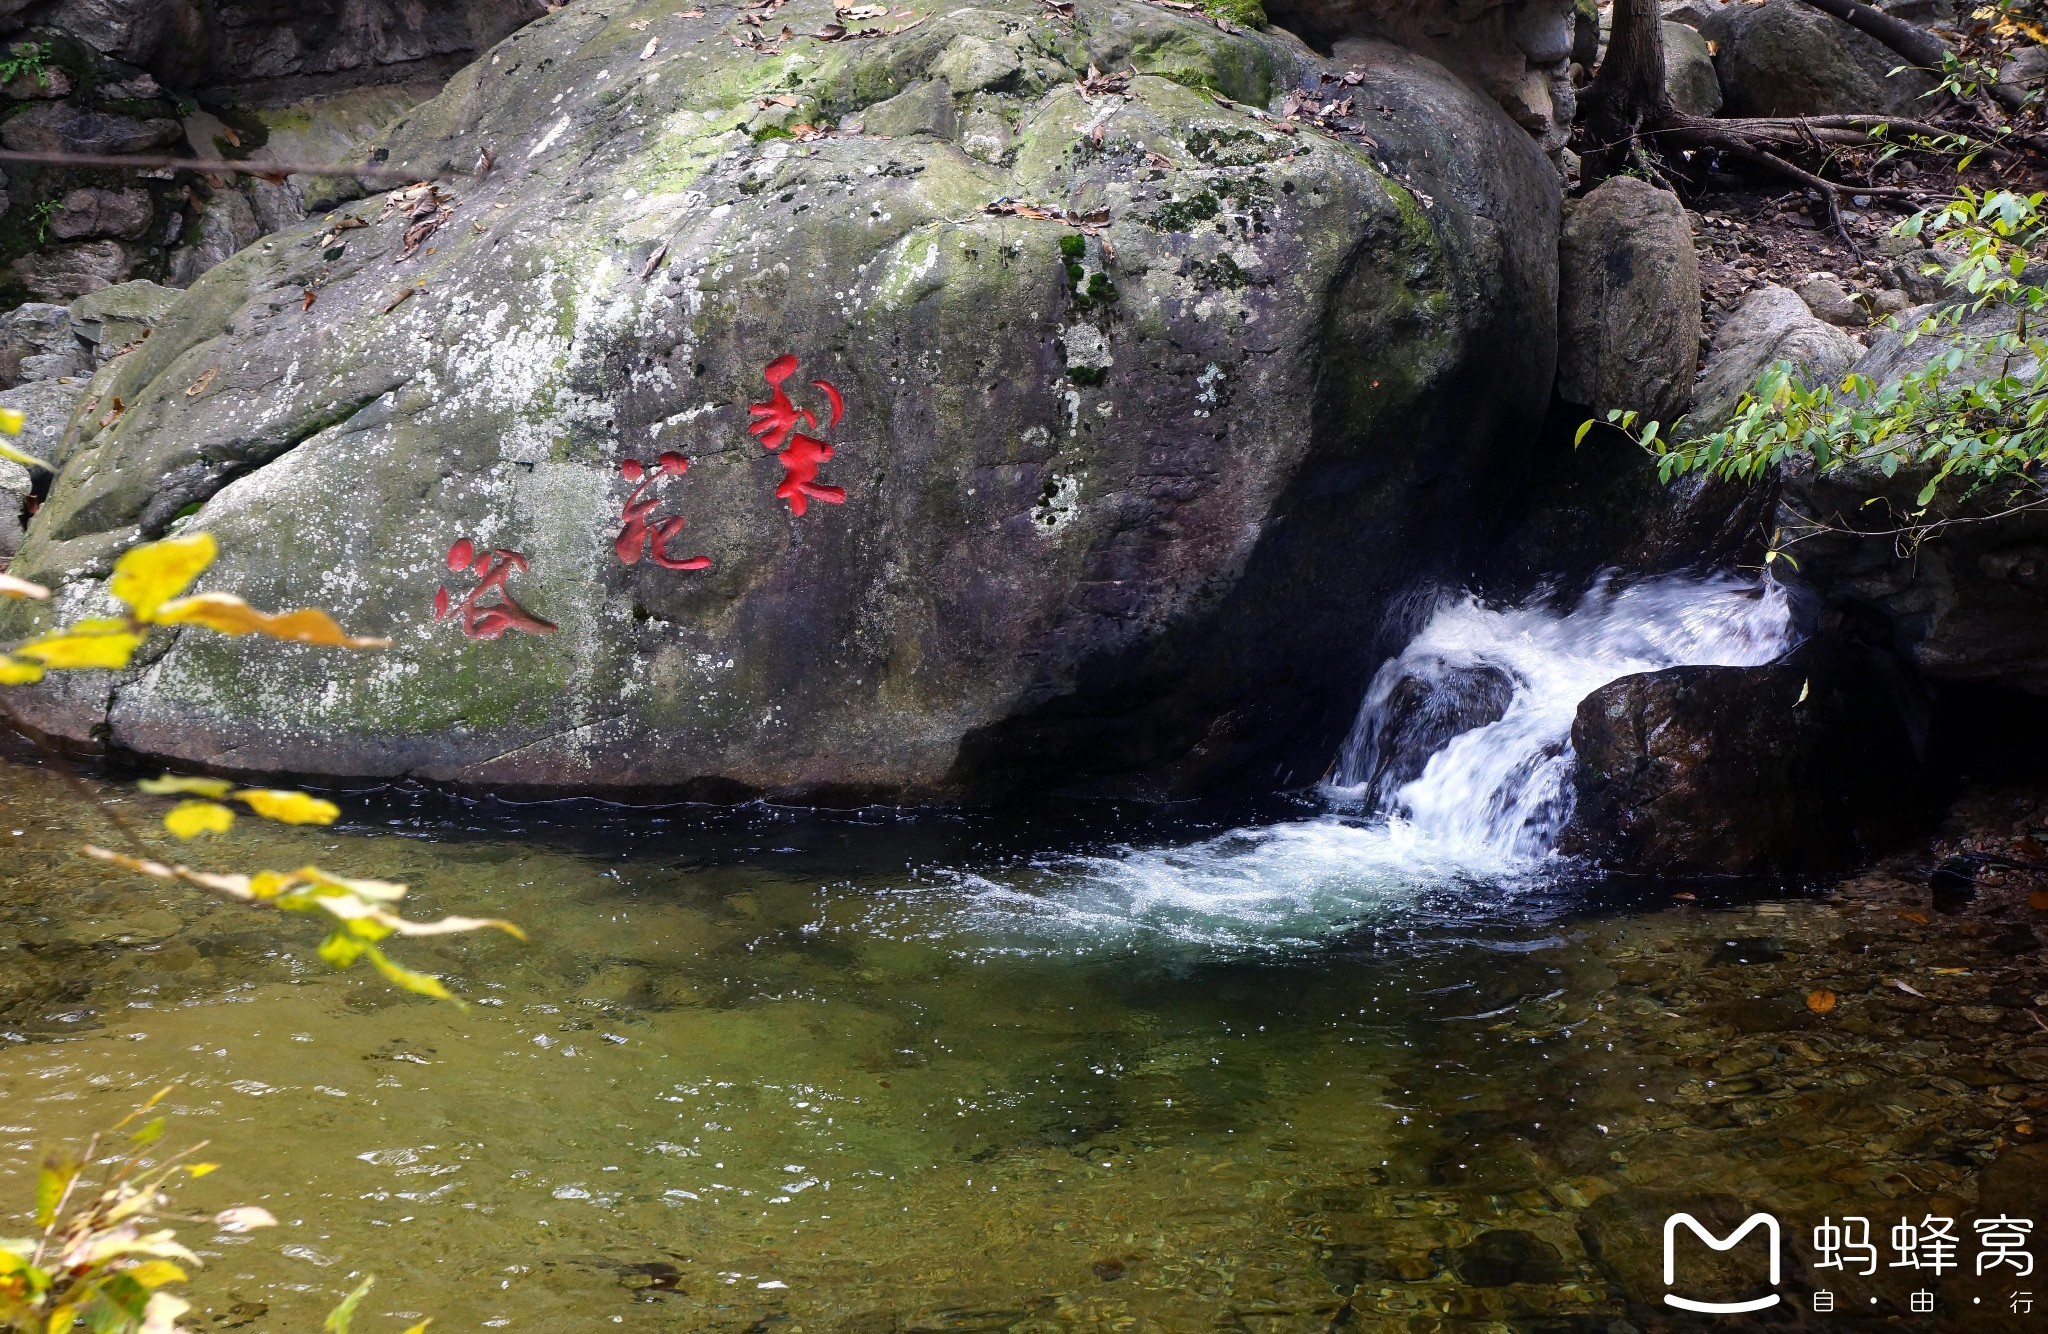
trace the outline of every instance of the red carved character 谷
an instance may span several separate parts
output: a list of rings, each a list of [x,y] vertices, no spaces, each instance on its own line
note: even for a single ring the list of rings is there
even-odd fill
[[[526,571],[528,563],[522,553],[499,547],[479,557],[471,540],[459,539],[447,552],[446,562],[451,572],[473,571],[477,583],[458,603],[452,603],[446,586],[438,588],[434,602],[436,621],[442,620],[455,610],[463,633],[471,639],[495,640],[511,629],[540,636],[554,633],[558,626],[531,614],[512,598],[505,586],[513,573]],[[499,600],[479,606],[479,598],[494,590]]]
[[[688,462],[681,454],[671,451],[662,453],[651,471],[637,460],[626,460],[620,467],[626,480],[637,484],[623,507],[621,530],[614,546],[622,564],[635,565],[645,553],[659,567],[675,570],[698,570],[710,568],[712,561],[706,556],[675,558],[668,554],[669,543],[679,535],[687,520],[677,515],[649,523],[649,517],[660,503],[658,498],[646,498],[646,493],[665,476],[682,476],[688,469]]]
[[[768,402],[749,405],[753,422],[749,429],[767,449],[778,452],[786,474],[774,494],[788,503],[793,515],[803,515],[811,498],[836,505],[846,501],[845,489],[816,482],[820,465],[834,456],[832,444],[799,430],[799,425],[818,430],[818,420],[810,410],[798,407],[783,386],[796,373],[799,363],[795,355],[785,355],[770,362],[763,373],[773,392]],[[819,378],[810,383],[824,395],[828,406],[827,428],[837,426],[844,413],[844,397],[833,383]]]

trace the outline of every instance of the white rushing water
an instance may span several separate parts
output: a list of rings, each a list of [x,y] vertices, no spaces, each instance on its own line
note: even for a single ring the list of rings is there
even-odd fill
[[[1331,812],[1319,818],[1235,831],[1191,845],[1128,849],[1047,863],[1019,884],[968,876],[979,924],[1025,948],[1118,949],[1166,943],[1208,949],[1289,950],[1373,922],[1396,920],[1432,902],[1473,912],[1535,879],[1571,809],[1570,727],[1585,696],[1619,677],[1681,665],[1761,665],[1788,649],[1794,639],[1788,599],[1776,584],[1715,574],[1665,577],[1620,587],[1602,579],[1573,606],[1487,607],[1468,597],[1445,601],[1402,653],[1377,673],[1324,794]]]
[[[1490,609],[1469,598],[1441,607],[1408,647],[1377,674],[1339,761],[1330,797],[1406,824],[1451,856],[1478,862],[1520,860],[1547,854],[1571,809],[1569,729],[1582,699],[1620,677],[1682,665],[1761,666],[1792,645],[1791,609],[1780,585],[1723,576],[1669,576],[1616,589],[1603,579],[1567,612],[1543,606]],[[1374,787],[1371,776],[1384,765],[1419,758],[1388,753],[1404,741],[1399,706],[1403,695],[1438,707],[1477,694],[1496,702],[1503,692],[1508,696],[1498,719],[1449,737],[1410,781]]]

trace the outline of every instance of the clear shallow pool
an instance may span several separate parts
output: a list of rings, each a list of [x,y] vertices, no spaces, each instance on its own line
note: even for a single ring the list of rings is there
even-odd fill
[[[534,940],[426,942],[404,958],[463,980],[469,1011],[398,997],[367,975],[333,975],[314,959],[312,932],[104,873],[69,850],[109,835],[100,815],[33,763],[0,769],[0,1194],[25,1207],[38,1143],[110,1122],[161,1081],[182,1078],[172,1125],[228,1166],[189,1192],[195,1208],[263,1202],[286,1226],[244,1238],[212,1237],[196,1293],[211,1328],[306,1328],[365,1270],[379,1275],[370,1329],[433,1313],[441,1330],[1402,1329],[1473,1320],[1515,1328],[1607,1328],[1627,1298],[1614,1255],[1670,1189],[1808,1205],[1971,1195],[1977,1169],[2032,1111],[2010,1075],[1958,1080],[2020,1037],[1899,1009],[1883,978],[1909,975],[1939,995],[1924,942],[1895,937],[1902,882],[1868,879],[1838,902],[1755,891],[1703,902],[1433,856],[1407,831],[1300,810],[1264,811],[1257,823],[1034,823],[457,804],[404,793],[351,798],[345,826],[309,834],[247,825],[205,847],[212,866],[321,865],[415,884],[418,911],[507,915]],[[2029,966],[1966,939],[1940,955],[2015,1006]],[[1843,995],[1825,1024],[1802,1001],[1818,984]]]

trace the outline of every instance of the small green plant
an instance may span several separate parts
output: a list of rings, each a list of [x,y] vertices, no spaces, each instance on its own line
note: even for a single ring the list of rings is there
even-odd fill
[[[61,204],[57,199],[46,199],[37,204],[31,212],[31,220],[36,229],[39,244],[48,242],[50,222],[55,213],[59,211]]]
[[[1837,383],[1807,384],[1789,361],[1763,370],[1726,425],[1706,435],[1688,435],[1682,420],[1669,432],[1653,421],[1639,426],[1635,413],[1611,411],[1607,419],[1657,457],[1664,480],[1691,473],[1754,483],[1782,467],[1810,468],[1822,477],[1852,469],[1891,478],[1905,471],[1919,486],[1901,527],[1886,531],[1913,543],[1951,523],[1984,521],[2048,504],[2048,340],[2039,327],[2048,295],[2030,266],[2048,239],[2047,195],[1964,189],[1951,201],[1902,222],[1900,232],[1931,242],[1923,271],[1940,275],[1957,296],[1901,334],[1908,343],[1937,338],[1941,345],[1924,364],[1882,384],[1853,371]],[[1977,513],[1931,516],[1930,508],[1942,496],[1984,502]]]
[[[24,75],[33,75],[40,86],[48,86],[50,82],[48,63],[52,48],[46,43],[24,42],[14,44],[7,55],[0,58],[0,84],[11,83]]]

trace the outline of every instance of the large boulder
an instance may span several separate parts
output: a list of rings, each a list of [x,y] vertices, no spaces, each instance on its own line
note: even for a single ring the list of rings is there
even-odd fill
[[[1723,427],[1762,372],[1781,361],[1791,363],[1800,382],[1809,386],[1839,381],[1862,350],[1851,336],[1817,317],[1797,292],[1773,284],[1750,291],[1715,331],[1706,367],[1694,389],[1686,426],[1696,435]]]
[[[1903,673],[1882,657],[1833,636],[1813,639],[1764,667],[1682,667],[1623,677],[1584,699],[1573,723],[1576,806],[1560,846],[1617,870],[1658,875],[1804,873],[1845,869],[1913,833],[1928,801],[1923,764],[1925,708]]]
[[[1680,22],[1667,20],[1663,25],[1667,91],[1678,110],[1698,117],[1714,117],[1724,101],[1709,42],[1694,27]]]
[[[1507,468],[1549,398],[1555,343],[1556,181],[1544,156],[1496,107],[1425,60],[1379,45],[1335,65],[1296,42],[1129,0],[1079,0],[1070,18],[1032,0],[965,7],[862,40],[774,39],[834,22],[826,0],[792,0],[753,51],[751,29],[652,1],[562,10],[510,38],[394,131],[392,160],[499,164],[484,180],[409,190],[260,242],[197,282],[150,339],[100,372],[15,568],[56,586],[63,618],[105,605],[98,582],[136,539],[205,528],[226,553],[203,583],[273,607],[319,604],[391,649],[353,654],[182,633],[126,677],[58,678],[16,704],[50,733],[230,770],[393,776],[534,788],[913,797],[977,796],[1060,779],[1098,791],[1168,793],[1312,781],[1346,730],[1405,590],[1446,573],[1500,504]],[[1371,136],[1298,133],[1257,110],[1347,72]],[[935,90],[954,114],[896,138],[841,129]],[[48,612],[21,607],[8,629],[24,632]]]
[[[1562,228],[1560,244],[1558,394],[1565,402],[1599,410],[1632,408],[1648,420],[1673,421],[1688,403],[1698,362],[1701,320],[1698,265],[1689,218],[1677,196],[1632,176],[1617,176],[1603,183],[1572,206]]]
[[[1579,20],[1574,0],[1466,0],[1450,6],[1436,0],[1272,0],[1263,7],[1273,21],[1316,42],[1333,45],[1340,60],[1348,54],[1346,39],[1363,36],[1391,40],[1442,64],[1486,92],[1549,149],[1561,148],[1570,128],[1575,99],[1568,73],[1576,48]]]
[[[1800,0],[1767,0],[1762,4],[1729,4],[1702,24],[1703,36],[1718,45],[1717,67],[1726,113],[1737,116],[1787,116],[1857,113],[1905,115],[1925,108],[1920,99],[1936,85],[1931,74],[1905,66],[1911,63],[1870,36]]]

